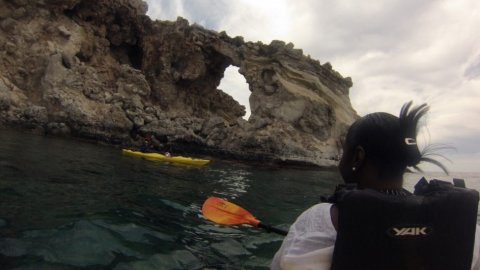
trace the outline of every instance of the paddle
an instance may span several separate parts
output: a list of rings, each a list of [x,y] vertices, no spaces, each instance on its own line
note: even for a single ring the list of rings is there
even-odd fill
[[[263,224],[250,213],[248,211],[237,205],[220,198],[216,197],[209,197],[204,203],[202,207],[202,212],[205,217],[210,220],[216,223],[226,225],[232,225],[247,224],[256,227],[262,228],[269,232],[273,232],[282,235],[287,235],[287,231],[277,228],[267,224]]]

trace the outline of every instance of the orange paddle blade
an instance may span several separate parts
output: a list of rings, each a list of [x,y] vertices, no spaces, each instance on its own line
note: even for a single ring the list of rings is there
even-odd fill
[[[260,222],[253,215],[246,210],[237,205],[220,198],[216,197],[209,197],[204,203],[202,207],[202,212],[205,217],[210,220],[216,223],[227,225],[250,224],[248,225],[257,226]]]

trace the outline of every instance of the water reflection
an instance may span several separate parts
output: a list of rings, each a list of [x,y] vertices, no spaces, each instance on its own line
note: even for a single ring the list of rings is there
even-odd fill
[[[221,197],[232,200],[236,199],[248,191],[249,187],[250,177],[251,173],[245,170],[241,169],[231,169],[227,170],[215,170],[211,172],[217,175],[217,179],[216,183],[220,185],[214,190],[213,189],[212,195]]]

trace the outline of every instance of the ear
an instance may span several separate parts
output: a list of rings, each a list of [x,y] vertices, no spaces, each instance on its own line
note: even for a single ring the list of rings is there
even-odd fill
[[[357,146],[354,151],[352,164],[356,169],[360,169],[364,165],[366,156],[364,148],[361,146]]]

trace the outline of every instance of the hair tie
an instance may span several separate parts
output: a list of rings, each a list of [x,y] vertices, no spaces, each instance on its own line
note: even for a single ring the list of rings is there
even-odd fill
[[[405,138],[405,143],[408,145],[417,145],[416,140],[412,138],[407,138],[409,137]]]

